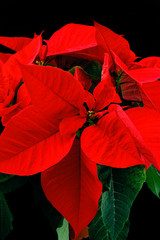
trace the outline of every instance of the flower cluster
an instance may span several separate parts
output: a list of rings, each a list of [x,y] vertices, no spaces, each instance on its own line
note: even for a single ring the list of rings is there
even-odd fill
[[[0,53],[0,114],[4,128],[0,138],[0,172],[17,175],[31,175],[41,172],[41,182],[44,193],[53,206],[67,219],[74,231],[76,239],[81,231],[88,225],[95,216],[98,209],[98,202],[102,192],[102,184],[97,175],[97,164],[118,168],[125,168],[137,165],[144,165],[146,170],[151,164],[160,171],[160,80],[160,57],[148,57],[141,60],[131,51],[128,41],[123,37],[115,33],[109,29],[95,22],[93,27],[79,24],[68,24],[53,34],[49,40],[43,39],[42,35],[35,35],[33,39],[22,37],[0,37],[0,44],[14,50],[14,54]]]

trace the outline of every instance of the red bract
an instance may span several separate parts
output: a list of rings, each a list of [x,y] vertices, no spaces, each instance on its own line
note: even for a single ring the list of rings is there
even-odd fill
[[[160,88],[160,84],[158,80],[160,77],[160,75],[159,58],[152,57],[144,59],[137,63],[134,63],[132,67],[129,70],[126,65],[112,52],[112,55],[116,64],[117,69],[121,71],[122,72],[121,85],[121,89],[123,98],[127,100],[137,101],[139,102],[143,101],[144,106],[151,108],[157,111],[159,111],[160,104],[159,101]]]
[[[2,73],[5,73],[6,78],[2,77],[0,101],[7,112],[5,114],[6,126],[0,137],[0,172],[19,175],[31,175],[42,171],[42,186],[47,198],[52,204],[68,221],[74,230],[76,239],[79,234],[93,219],[98,209],[98,203],[102,190],[102,186],[97,176],[97,164],[120,168],[125,168],[140,164],[149,167],[151,163],[160,171],[160,129],[159,125],[160,119],[158,93],[160,84],[157,80],[160,76],[159,59],[147,59],[138,63],[133,62],[136,58],[127,41],[107,28],[95,23],[95,27],[71,24],[67,25],[58,31],[47,41],[47,45],[42,45],[42,36],[36,36],[25,47],[21,48],[21,40],[14,39],[12,43],[7,39],[1,39],[5,44],[18,51],[1,64]],[[45,66],[55,56],[60,54],[78,58],[103,62],[101,80],[97,79],[95,86],[90,76],[82,67],[74,67],[74,75],[57,67]],[[144,107],[134,107],[134,104],[142,105],[143,102]],[[21,106],[21,111],[17,111],[16,106]],[[16,91],[16,102],[12,103]],[[154,96],[153,85],[157,90]],[[14,114],[8,115],[11,109]],[[17,47],[15,42],[20,43]],[[11,102],[13,106],[8,106]]]
[[[25,83],[29,90],[32,102],[35,105],[30,105],[10,120],[7,125],[1,136],[1,153],[2,159],[8,161],[10,158],[11,163],[8,169],[4,161],[2,162],[1,171],[21,175],[33,174],[44,170],[63,158],[63,144],[65,153],[67,147],[73,142],[75,133],[70,135],[64,136],[59,133],[59,121],[67,115],[76,115],[78,111],[78,108],[82,101],[80,99],[80,83],[73,78],[71,74],[63,72],[61,69],[55,69],[51,67],[31,66],[25,66],[21,67]],[[41,151],[48,155],[47,162],[42,160],[44,156]],[[31,155],[37,158],[33,162]],[[56,82],[52,80],[56,78]],[[38,149],[38,145],[42,145]],[[55,157],[51,154],[55,153]],[[51,152],[49,150],[49,144],[50,148]],[[46,147],[46,153],[44,152]]]
[[[101,25],[96,22],[95,21],[96,35],[96,39],[98,43],[98,45],[102,47],[104,50],[104,52],[108,52],[109,53],[112,60],[112,55],[111,51],[112,51],[124,62],[128,65],[129,65],[137,58],[134,53],[130,50],[130,48],[129,44],[127,40],[121,36],[115,33],[106,27]]]
[[[23,37],[2,37],[1,35],[0,40],[0,44],[15,51],[20,51],[22,49],[32,41],[32,39],[31,38]]]
[[[98,201],[100,197],[102,189],[101,183],[98,179],[97,174],[97,165],[88,159],[85,154],[81,149],[79,140],[77,138],[74,142],[70,151],[64,159],[58,164],[47,170],[42,173],[42,187],[47,197],[50,201],[57,209],[69,222],[73,228],[75,232],[75,240],[79,234],[89,223],[94,217],[97,211],[98,207]]]
[[[160,97],[159,99],[160,93],[160,81],[157,79],[160,79],[160,73],[159,75],[160,67],[160,58],[158,57],[147,57],[138,62],[135,67],[143,69],[150,69],[150,76],[152,73],[152,78],[148,78],[151,80],[145,81],[145,82],[141,84],[140,88],[141,94],[143,101],[144,106],[148,107],[155,110],[159,112],[160,110]],[[148,76],[148,74],[146,78],[147,80]],[[153,78],[154,74],[156,76]]]
[[[20,91],[18,91],[19,88],[21,84],[22,75],[19,66],[18,62],[20,62],[24,64],[28,64],[32,63],[39,52],[41,45],[41,40],[42,42],[41,36],[37,36],[27,44],[28,42],[28,38],[26,43],[23,39],[20,40],[20,44],[18,40],[13,41],[9,41],[8,37],[8,42],[5,44],[15,49],[20,49],[20,50],[10,56],[7,61],[6,60],[4,64],[0,64],[2,65],[1,70],[1,98],[4,100],[1,100],[1,108],[0,115],[3,117],[2,120],[3,125],[5,125],[9,119],[13,116],[30,103],[30,98],[25,87],[26,86],[22,86]],[[8,43],[12,43],[12,47],[11,44]]]
[[[146,110],[139,118],[139,107],[137,110],[137,115],[131,115],[131,119],[127,117],[126,113],[119,107],[115,104],[108,109],[104,109],[111,103],[119,101],[116,95],[115,89],[108,74],[107,59],[103,69],[102,80],[94,90],[93,95],[83,89],[80,79],[76,79],[69,73],[57,68],[47,67],[32,65],[21,65],[23,79],[26,85],[32,101],[33,106],[28,107],[10,120],[0,138],[1,156],[0,169],[4,172],[21,175],[27,175],[42,171],[57,163],[57,165],[43,174],[42,183],[43,188],[46,195],[51,202],[66,218],[74,229],[76,237],[80,232],[92,219],[96,212],[95,207],[87,214],[88,201],[80,203],[78,202],[84,197],[83,192],[88,190],[81,189],[79,183],[84,179],[91,178],[88,182],[97,181],[97,189],[100,184],[95,176],[95,166],[93,162],[114,167],[127,167],[139,164],[143,164],[147,166],[151,163],[159,167],[159,158],[155,151],[148,141],[148,137],[152,135],[154,139],[158,130],[157,126],[160,116],[152,112],[152,116],[154,116],[154,126],[147,136],[147,132],[137,130],[132,121],[133,116],[137,116],[140,123],[145,119],[148,128],[151,124],[151,117],[145,116]],[[56,198],[53,197],[51,190],[56,189],[58,183],[56,179],[48,185],[48,180],[53,172],[58,171],[59,173],[62,166],[66,167],[66,180],[69,172],[70,179],[66,183],[66,189],[64,181],[64,188],[56,192]],[[84,124],[85,129],[82,133],[81,140],[81,144],[74,150],[70,150],[75,138],[77,130],[81,128]],[[70,163],[75,160],[71,159],[72,151],[76,151],[75,156],[81,151],[85,157],[85,165],[84,164],[84,159],[78,157],[75,167]],[[99,189],[95,195],[93,193],[93,206],[97,206],[100,193]],[[74,212],[80,211],[80,215],[75,215],[69,214],[71,207],[75,206]],[[62,207],[61,202],[62,196],[66,196],[68,203]],[[79,193],[79,200],[71,197],[77,195],[77,190]],[[75,171],[80,172],[74,181]],[[88,105],[89,111],[83,105],[84,101]],[[95,125],[86,127],[91,121]],[[86,173],[91,170],[91,176]],[[81,204],[80,210],[76,210],[79,206]],[[159,136],[156,140],[159,144]],[[85,128],[84,122],[88,123]],[[87,170],[82,166],[86,166],[87,163]],[[85,174],[81,180],[82,175],[80,173]],[[79,165],[82,169],[77,169]],[[73,189],[70,194],[69,189]],[[73,181],[74,185],[70,186]],[[78,74],[78,78],[82,76]],[[136,112],[136,108],[132,111]],[[69,166],[72,169],[68,170]],[[75,150],[78,148],[82,150]],[[82,161],[80,165],[79,161]]]
[[[50,39],[46,41],[48,46],[48,51],[47,56],[56,55],[61,55],[65,54],[76,57],[92,60],[103,61],[103,53],[101,47],[98,46],[95,37],[95,29],[93,26],[89,26],[78,24],[67,24],[59,30],[52,35]]]

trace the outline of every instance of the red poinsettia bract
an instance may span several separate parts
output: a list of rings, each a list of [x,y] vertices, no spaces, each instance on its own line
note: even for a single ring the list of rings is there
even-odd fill
[[[2,77],[1,86],[2,90],[0,96],[2,116],[15,108],[17,104],[24,104],[20,111],[14,112],[7,118],[5,128],[0,137],[0,172],[19,175],[31,175],[42,171],[42,187],[47,198],[52,204],[68,221],[74,230],[76,239],[79,234],[93,219],[98,209],[98,203],[102,190],[102,185],[97,176],[97,164],[120,168],[124,168],[140,164],[148,167],[151,163],[160,171],[160,129],[159,124],[160,120],[158,96],[158,91],[154,97],[153,89],[148,88],[150,84],[155,87],[160,85],[157,80],[160,75],[158,62],[154,59],[135,63],[135,56],[126,40],[105,27],[95,23],[95,27],[70,24],[58,31],[43,46],[41,36],[35,36],[33,40],[25,39],[8,39],[0,38],[0,42],[18,52],[0,63],[0,70],[6,78]],[[57,67],[35,65],[36,59],[45,62],[48,57],[60,54],[64,54],[74,57],[82,57],[88,60],[97,60],[103,63],[101,81],[96,85],[91,93],[90,89],[92,82],[89,76],[80,68],[76,67],[74,75]],[[124,100],[143,102],[145,107],[136,107],[125,105]],[[121,75],[120,82],[116,82],[113,76],[115,72]],[[16,89],[16,104],[12,105],[15,94]],[[5,79],[10,79],[10,85],[6,85]]]
[[[0,138],[0,167],[2,172],[21,175],[28,175],[43,171],[52,166],[54,166],[42,174],[42,186],[47,197],[52,203],[66,218],[74,229],[76,237],[80,232],[92,219],[96,212],[101,191],[101,185],[96,174],[96,163],[114,167],[127,167],[139,164],[144,164],[153,163],[156,167],[160,169],[159,162],[159,157],[156,150],[158,142],[153,148],[153,139],[159,140],[157,135],[159,116],[151,109],[152,115],[148,113],[145,108],[136,108],[125,111],[115,103],[119,100],[108,74],[106,65],[104,68],[102,80],[95,89],[92,95],[82,87],[80,79],[75,78],[69,73],[57,68],[32,65],[20,65],[21,67],[23,78],[31,98],[32,104],[10,119]],[[75,139],[77,130],[84,126],[89,119],[95,124],[86,127],[82,133],[80,141]],[[57,177],[49,180],[50,176],[54,176],[54,171],[62,173]],[[93,206],[93,210],[88,212],[88,203]],[[152,130],[148,132],[146,128],[151,125],[152,119]],[[104,109],[112,102],[114,103],[108,109]],[[84,107],[84,101],[87,105],[89,110]],[[63,199],[69,203],[64,205]],[[69,212],[72,207],[73,216]],[[56,191],[56,198],[52,193]],[[142,122],[146,117],[145,124]],[[91,191],[94,185],[94,192]],[[153,136],[151,140],[149,136]]]

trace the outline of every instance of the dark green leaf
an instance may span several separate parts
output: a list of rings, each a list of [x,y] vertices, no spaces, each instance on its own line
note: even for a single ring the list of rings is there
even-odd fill
[[[99,202],[99,206],[98,211],[95,217],[89,225],[89,239],[94,240],[110,240],[110,237],[107,229],[104,224],[102,216],[101,208],[101,204],[102,200],[100,198]]]
[[[149,189],[159,198],[160,198],[160,175],[158,171],[152,166],[150,166],[146,172],[146,182]]]
[[[13,217],[11,213],[5,198],[3,193],[1,191],[0,193],[0,240],[4,240],[8,234],[9,234],[12,229],[13,231],[12,220],[13,222]]]
[[[129,221],[129,219],[125,224],[123,228],[118,236],[117,240],[126,240],[128,236],[130,224]]]
[[[144,166],[137,166],[133,167],[122,169],[111,168],[110,177],[110,184],[109,191],[104,191],[102,194],[102,201],[101,208],[103,221],[106,227],[106,228],[110,234],[111,240],[117,240],[117,239],[119,235],[122,231],[123,229],[123,235],[124,233],[124,227],[129,217],[130,210],[133,203],[145,180],[145,173]],[[103,166],[105,167],[107,172],[109,172],[108,167]],[[104,170],[103,174],[106,174]],[[102,175],[100,178],[102,179]]]
[[[109,234],[108,230],[103,221],[101,209],[101,205],[102,199],[100,199],[99,202],[99,206],[98,211],[95,217],[89,225],[89,239],[94,240],[110,240],[110,232]],[[117,238],[117,240],[126,240],[128,236],[129,228],[130,225],[128,220],[124,225],[124,226],[119,234]]]
[[[98,165],[98,176],[100,181],[102,182],[103,186],[103,192],[108,191],[110,190],[111,174],[111,169],[112,168],[108,167],[102,165]]]
[[[3,182],[4,182],[13,177],[15,176],[13,175],[8,174],[0,173],[0,183]]]
[[[56,67],[55,65],[49,63],[47,63],[43,65],[47,66]]]
[[[75,70],[77,67],[82,70],[83,70],[83,68],[79,66],[76,66],[72,67],[69,71],[74,77]]]
[[[0,185],[0,192],[7,193],[9,193],[16,190],[17,189],[22,186],[28,181],[28,177],[22,176],[16,176],[10,175],[7,177],[6,175],[6,180],[2,182],[1,180]]]
[[[84,69],[88,74],[92,80],[96,80],[99,81],[101,80],[102,66],[99,62],[93,61],[91,61]]]

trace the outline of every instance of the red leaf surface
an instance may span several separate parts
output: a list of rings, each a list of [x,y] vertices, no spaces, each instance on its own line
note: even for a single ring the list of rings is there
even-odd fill
[[[120,107],[114,105],[114,108],[110,106],[110,113],[106,115],[101,119],[99,120],[97,124],[89,127],[84,130],[81,137],[81,141],[82,149],[89,158],[95,162],[100,164],[109,166],[114,167],[123,168],[132,166],[140,164],[148,165],[148,161],[152,161],[153,157],[151,152],[146,146],[144,141],[141,135],[131,121]],[[137,113],[140,113],[135,111],[134,113],[136,118],[138,117]],[[141,153],[146,157],[145,160],[141,157]],[[139,119],[142,121],[143,123],[143,119]]]
[[[0,53],[0,59],[4,64],[12,55],[13,54],[4,53]]]
[[[146,146],[147,146],[148,150],[153,154],[152,158],[150,159],[150,163],[154,165],[159,171],[160,169],[160,123],[160,115],[159,113],[155,111],[144,107],[145,108],[133,108],[131,109],[126,111],[127,114],[141,135],[142,136]],[[145,156],[146,158],[150,156]]]
[[[122,95],[123,99],[127,100],[132,101],[142,102],[142,98],[140,89],[140,85],[129,75],[124,72],[123,71],[121,82],[120,88],[121,88]]]
[[[75,136],[72,134],[70,135],[68,134],[64,136],[63,134],[59,132],[59,120],[54,118],[50,121],[38,113],[32,106],[26,108],[22,111],[10,119],[6,127],[2,133],[0,137],[0,172],[19,175],[29,175],[37,173],[42,171],[50,167],[62,159],[69,151],[73,142]]]
[[[160,68],[160,57],[158,57],[154,56],[156,57],[147,57],[139,61],[138,64],[142,67],[147,67],[152,68],[150,67],[155,68]]]
[[[137,83],[135,79],[134,79],[130,73],[129,69],[127,67],[121,60],[113,51],[112,53],[113,58],[114,56],[114,60],[117,66],[116,65],[117,69],[118,70],[122,71],[122,77],[120,82],[120,86],[122,94],[123,99],[131,101],[136,101],[141,102],[142,100],[139,87],[139,83]],[[117,96],[118,94],[115,95],[116,99],[114,100],[118,100]],[[105,71],[106,73],[106,70]]]
[[[31,38],[23,37],[2,37],[1,35],[0,40],[0,44],[9,48],[15,51],[19,51],[20,50],[32,41],[32,39]]]
[[[145,83],[141,85],[141,88],[140,88],[143,101],[144,106],[155,110],[160,112],[160,81],[154,81],[156,82]]]
[[[121,101],[117,93],[116,92],[114,85],[113,85],[109,71],[109,65],[110,60],[109,58],[109,54],[105,54],[103,67],[102,70],[102,74],[101,81],[95,88],[93,92],[93,95],[96,101],[95,100],[94,110],[98,111],[104,108],[112,102],[118,102],[120,103]]]
[[[78,24],[73,24],[71,23],[64,26],[53,34],[49,40],[47,41],[48,49],[48,56],[50,55],[63,54],[65,53],[78,51],[92,47],[96,46],[97,44],[95,38],[95,29],[93,26],[89,26]]]
[[[22,75],[17,60],[22,63],[27,64],[29,64],[33,62],[38,53],[41,46],[42,39],[41,36],[38,36],[33,39],[30,43],[21,50],[14,54],[12,54],[4,64],[1,64],[1,73],[0,94],[1,110],[2,110],[0,114],[3,115],[3,124],[6,124],[9,119],[15,114],[16,114],[23,108],[22,105],[27,105],[25,104],[27,103],[23,104],[22,101],[26,102],[26,95],[27,93],[23,96],[23,94],[21,94],[21,107],[19,109],[19,104],[15,105],[11,107],[8,107],[14,98],[20,83]],[[6,116],[4,115],[7,114]]]
[[[134,79],[138,82],[142,84],[143,83],[151,82],[155,81],[160,78],[160,68],[140,68],[138,69],[132,70],[131,69],[130,74],[133,78]]]
[[[86,116],[82,117],[78,115],[76,116],[69,117],[62,119],[62,122],[61,120],[60,124],[59,128],[61,133],[64,134],[73,134],[73,135],[77,133],[75,132],[77,132],[79,128],[81,128],[86,121],[86,117],[84,117]]]
[[[151,83],[157,80],[160,76],[160,68],[156,68],[138,67],[138,68],[133,70],[129,70],[127,67],[116,54],[113,53],[114,59],[118,69],[119,70],[123,71],[122,74],[121,86],[122,94],[123,98],[127,100],[136,101],[142,101],[142,97],[141,94],[143,94],[143,98],[145,97],[145,93],[143,91],[143,87],[141,86],[146,86],[143,84],[150,83]]]
[[[99,45],[103,48],[105,52],[109,53],[109,54],[112,59],[112,55],[111,51],[112,51],[118,55],[126,64],[128,64],[136,59],[136,57],[134,53],[130,50],[130,48],[129,44],[127,40],[121,36],[117,34],[108,28],[96,22],[93,23],[95,23],[96,33],[96,39]]]
[[[17,95],[17,99],[16,104],[13,105],[9,107],[5,107],[4,109],[4,103],[3,106],[3,110],[2,114],[0,110],[0,114],[2,117],[2,123],[4,127],[12,117],[18,113],[23,109],[29,105],[30,103],[31,105],[31,100],[26,88],[24,84],[18,89]]]
[[[82,50],[73,52],[68,54],[69,55],[74,56],[72,57],[77,57],[86,59],[92,61],[92,60],[97,61],[101,63],[103,63],[104,57],[104,53],[103,49],[99,46],[98,45],[93,47],[92,47]]]
[[[58,116],[59,119],[69,115],[69,116],[76,115],[83,104],[84,96],[84,90],[80,82],[74,78],[71,74],[58,68],[54,68],[49,66],[27,65],[20,65],[22,73],[23,80],[25,83],[31,98],[33,104],[36,105],[37,109],[47,117],[48,116],[52,117]]]
[[[79,234],[91,221],[94,217],[98,209],[98,201],[100,197],[102,189],[102,185],[97,176],[97,168],[96,164],[89,160],[80,148],[79,140],[75,140],[75,141],[70,151],[66,157],[60,162],[51,168],[47,170],[42,173],[42,187],[47,198],[52,204],[68,221],[71,225],[75,232],[75,240]]]
[[[89,26],[80,24],[73,24],[71,23],[64,26],[60,29],[54,33],[48,41],[46,41],[48,46],[48,51],[47,56],[56,55],[68,54],[72,56],[78,57],[82,57],[90,60],[94,60],[103,61],[103,54],[102,50],[98,45],[97,47],[97,43],[95,39],[95,29],[93,26]]]
[[[3,78],[3,74],[2,72],[4,64],[0,59],[0,80],[1,78],[0,85],[0,103],[3,103],[4,102],[6,97],[8,94],[8,86],[9,88],[8,84],[9,86],[7,79],[5,78]]]
[[[85,90],[89,90],[92,84],[90,77],[89,77],[85,71],[77,67],[76,67],[74,75],[74,77],[80,81],[82,85]]]
[[[156,81],[159,77],[160,79],[160,68],[154,68],[148,67],[150,68],[144,67],[139,67],[139,65],[137,69],[129,70],[126,64],[113,52],[112,53],[114,58],[115,64],[116,62],[117,68],[118,68],[122,70],[129,76],[138,83],[142,84],[144,83]]]
[[[11,56],[5,63],[3,69],[3,74],[5,78],[7,78],[10,84],[10,89],[11,87],[14,91],[15,90],[21,79],[21,72],[18,64],[17,61],[23,64],[30,64],[32,63],[39,52],[41,46],[42,40],[41,36],[37,36],[39,37],[36,37],[27,45],[21,50],[12,55]]]

